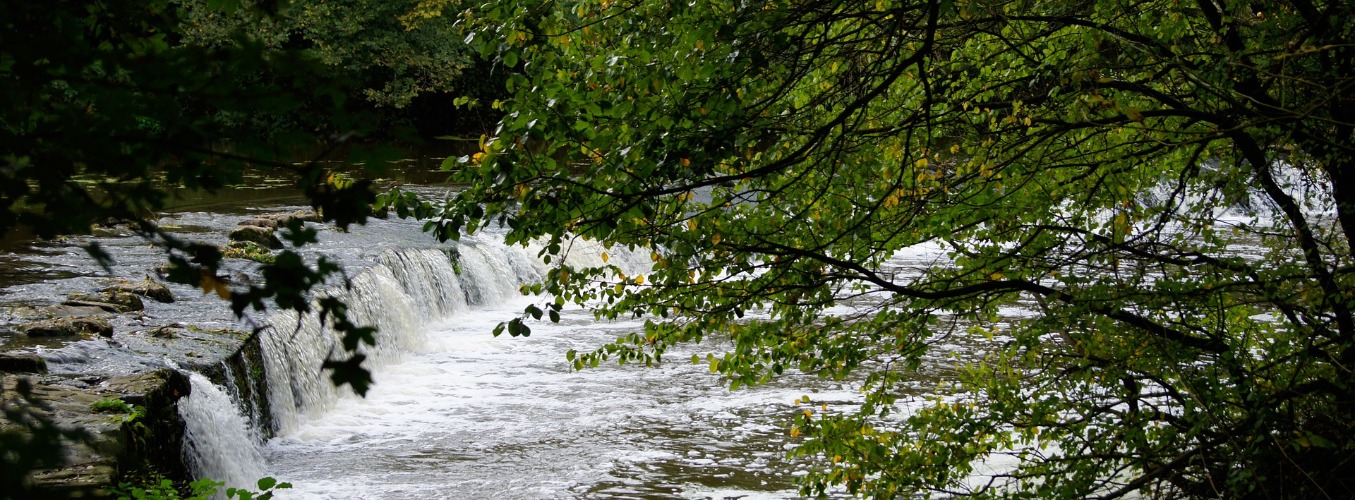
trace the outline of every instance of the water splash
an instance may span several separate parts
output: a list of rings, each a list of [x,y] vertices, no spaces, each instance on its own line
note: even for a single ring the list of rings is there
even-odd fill
[[[196,478],[209,478],[226,483],[226,487],[252,487],[257,479],[264,475],[262,467],[264,461],[245,417],[240,414],[232,397],[201,374],[189,372],[192,392],[179,402],[179,413],[185,424],[184,455],[186,463]]]
[[[361,352],[367,356],[366,367],[372,371],[397,362],[404,353],[418,352],[426,348],[426,325],[464,313],[472,307],[501,303],[517,295],[521,283],[539,280],[543,269],[523,249],[496,244],[468,242],[446,249],[389,250],[379,255],[377,263],[353,279],[351,288],[341,294],[349,307],[349,317],[355,324],[375,326],[379,331],[377,346],[362,346]],[[320,367],[325,359],[342,354],[339,337],[313,314],[300,316],[294,313],[279,313],[268,319],[272,327],[261,335],[270,403],[273,409],[274,429],[279,435],[292,432],[308,419],[323,414],[344,398],[351,397],[347,389],[336,388]]]

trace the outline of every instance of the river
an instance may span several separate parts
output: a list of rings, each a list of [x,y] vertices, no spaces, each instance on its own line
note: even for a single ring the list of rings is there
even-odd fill
[[[654,367],[607,365],[575,372],[563,355],[570,349],[586,351],[642,327],[642,321],[598,322],[587,310],[566,308],[559,323],[535,322],[530,338],[492,337],[493,325],[519,314],[532,298],[517,293],[518,284],[537,279],[546,267],[535,258],[537,249],[505,246],[492,230],[457,244],[437,245],[411,221],[378,220],[344,233],[322,228],[321,243],[306,250],[343,261],[355,281],[349,297],[354,319],[382,327],[369,361],[376,383],[365,398],[332,387],[318,363],[333,347],[334,337],[308,319],[298,327],[290,314],[267,318],[275,327],[264,337],[268,397],[273,407],[272,437],[268,440],[241,396],[194,375],[194,391],[180,407],[190,428],[186,457],[197,474],[246,488],[258,477],[272,476],[295,485],[280,498],[330,499],[353,498],[796,498],[795,479],[815,464],[784,458],[796,442],[787,429],[798,398],[806,394],[832,411],[850,411],[860,399],[857,385],[791,372],[767,385],[730,391],[725,380],[689,358],[725,348],[718,338],[665,353],[665,363]],[[44,244],[5,256],[16,268],[33,269],[34,279],[20,279],[0,291],[0,301],[22,301],[84,287],[103,273],[74,246],[78,241]],[[51,362],[53,372],[122,371],[174,361],[139,358],[127,348],[130,338],[99,340],[32,347]],[[178,287],[179,303],[148,305],[147,318],[180,318],[211,325],[231,322],[225,304],[188,287]],[[169,213],[160,223],[208,241],[219,239],[237,218],[257,210]],[[119,260],[113,274],[136,276],[160,257],[134,236],[109,232],[97,238]],[[955,351],[975,348],[957,343],[941,346],[901,404],[903,408],[935,397]],[[896,258],[899,268],[934,265],[939,250],[925,249]],[[582,244],[571,259],[596,260],[603,249]],[[257,211],[287,211],[299,207],[269,206]],[[628,265],[648,266],[647,254]]]

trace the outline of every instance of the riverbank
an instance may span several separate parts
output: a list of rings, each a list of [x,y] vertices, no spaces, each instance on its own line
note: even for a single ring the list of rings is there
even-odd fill
[[[185,426],[177,405],[191,394],[188,372],[201,372],[220,385],[240,384],[240,394],[255,394],[248,403],[265,422],[269,405],[260,392],[247,389],[262,385],[262,362],[256,334],[258,326],[232,318],[227,302],[188,286],[167,284],[157,276],[159,254],[132,235],[106,227],[98,241],[115,255],[114,266],[100,270],[79,248],[84,239],[35,242],[27,251],[44,257],[46,266],[29,266],[29,270],[60,277],[48,280],[14,280],[0,293],[0,410],[0,444],[4,445],[5,472],[0,477],[4,498],[107,498],[121,482],[137,484],[167,479],[184,486],[192,479],[184,452]],[[319,220],[313,213],[284,212],[246,216],[228,231],[182,226],[196,237],[221,244],[223,250],[242,247],[238,241],[271,234],[282,220]],[[228,252],[231,282],[247,283],[257,279],[251,259],[264,260],[273,254],[257,245],[247,245],[248,252]]]

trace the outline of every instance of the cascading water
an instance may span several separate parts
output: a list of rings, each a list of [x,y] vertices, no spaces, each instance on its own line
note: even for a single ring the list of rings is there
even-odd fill
[[[338,339],[314,317],[283,314],[254,319],[263,326],[249,352],[200,369],[224,383],[224,390],[193,374],[193,393],[180,404],[186,427],[185,458],[196,475],[251,489],[259,477],[272,476],[295,485],[285,498],[645,498],[700,497],[782,498],[795,496],[793,479],[807,464],[786,461],[788,418],[801,411],[794,402],[807,393],[828,411],[851,410],[861,397],[851,384],[792,373],[768,385],[732,392],[706,366],[687,363],[687,358],[728,348],[714,335],[705,345],[670,348],[661,367],[607,365],[577,373],[562,355],[569,350],[586,351],[643,328],[643,319],[601,322],[585,309],[566,306],[558,323],[534,323],[530,338],[491,337],[493,325],[521,314],[525,305],[544,298],[520,295],[520,284],[540,281],[550,267],[538,257],[541,246],[508,247],[487,233],[436,249],[415,222],[387,220],[326,235],[303,250],[309,255],[322,254],[352,270],[349,288],[340,291],[354,323],[379,327],[377,346],[362,348],[376,383],[365,399],[333,386],[320,364],[331,354],[339,354]],[[77,372],[95,365],[108,371],[129,370],[177,358],[152,335],[119,333],[119,345],[85,342],[44,354],[57,372]],[[218,301],[188,287],[175,292],[184,300],[156,306],[147,316],[214,328],[238,326]],[[565,262],[576,267],[618,265],[627,277],[647,273],[653,259],[648,248],[633,252],[578,240],[567,243]],[[163,256],[142,255],[144,245],[123,237],[110,246],[135,277]],[[224,233],[230,222],[205,212],[174,215],[173,224]],[[199,360],[230,356],[231,344],[190,332],[184,334],[200,339],[193,350],[220,348]],[[251,264],[232,261],[236,275],[248,279]],[[924,380],[917,394],[936,395]],[[932,266],[935,255],[914,266]]]
[[[249,487],[263,475],[263,458],[250,431],[248,419],[240,414],[232,398],[204,376],[189,372],[192,392],[178,403],[180,415],[185,423],[184,452],[186,461],[191,471],[199,478],[209,478],[226,483],[227,487]]]
[[[654,368],[608,365],[576,373],[562,355],[569,349],[585,351],[642,328],[643,319],[600,323],[585,309],[566,307],[559,323],[535,323],[530,338],[491,337],[488,332],[499,322],[521,314],[532,298],[519,294],[520,284],[540,281],[549,267],[536,257],[540,248],[519,248],[481,239],[468,239],[445,248],[383,248],[346,256],[365,265],[342,293],[354,323],[379,327],[377,346],[363,348],[376,383],[364,399],[334,387],[320,366],[327,356],[339,353],[338,338],[313,316],[273,315],[259,337],[270,432],[258,432],[233,408],[217,410],[237,416],[226,423],[195,418],[188,448],[197,474],[246,487],[265,474],[296,485],[286,498],[656,498],[695,497],[787,498],[795,496],[793,478],[807,465],[786,460],[788,417],[800,411],[794,402],[806,393],[829,411],[850,410],[861,398],[853,385],[793,373],[768,385],[732,392],[704,366],[685,362],[690,356],[727,347],[710,338],[707,346],[678,346],[664,356],[670,361]],[[646,272],[652,264],[649,250],[605,249],[593,242],[575,241],[567,249],[566,263],[576,266],[619,265],[627,276]],[[236,404],[248,405],[250,384],[235,380]],[[211,404],[230,405],[230,399],[217,388]],[[233,443],[240,456],[210,451]],[[228,436],[197,437],[217,431]],[[274,436],[259,444],[259,435]],[[263,415],[257,408],[244,414]]]
[[[354,278],[344,297],[349,307],[349,318],[356,324],[376,326],[380,332],[377,346],[363,346],[366,367],[375,370],[399,360],[402,354],[424,350],[426,339],[424,325],[463,313],[473,306],[499,302],[516,295],[519,284],[539,279],[540,269],[526,264],[524,250],[495,245],[469,243],[446,249],[390,250],[380,256],[377,264]],[[341,399],[348,396],[347,389],[336,388],[320,368],[323,361],[341,350],[338,335],[323,326],[315,314],[298,318],[296,314],[279,313],[269,319],[270,327],[261,335],[269,395],[274,417],[274,430],[279,434],[293,433],[305,419],[325,412]]]
[[[843,385],[812,380],[731,393],[703,367],[677,362],[654,368],[606,366],[586,373],[573,372],[561,354],[568,349],[585,350],[641,327],[641,320],[598,324],[585,309],[565,309],[561,323],[535,325],[532,338],[494,338],[488,335],[494,324],[520,313],[530,299],[517,292],[521,284],[539,281],[548,267],[535,256],[539,248],[522,248],[471,240],[443,249],[394,249],[382,251],[344,294],[352,321],[379,327],[378,344],[364,351],[377,384],[364,399],[333,386],[319,365],[336,349],[338,339],[313,317],[275,314],[260,336],[274,438],[258,448],[243,416],[229,423],[207,422],[207,432],[234,424],[235,437],[193,438],[189,453],[208,453],[194,459],[196,473],[248,488],[257,475],[270,475],[297,485],[288,498],[432,498],[465,497],[528,498],[724,495],[785,497],[794,467],[782,461],[785,431],[780,425],[806,387],[831,400],[848,401],[857,397]],[[645,272],[651,264],[650,254],[613,249],[607,261],[629,274]],[[574,265],[601,265],[603,249],[595,243],[575,241],[565,262]],[[234,457],[210,451],[214,445],[233,441],[243,455]],[[215,460],[257,462],[266,464],[258,469],[233,470]],[[673,353],[676,360],[693,353]]]

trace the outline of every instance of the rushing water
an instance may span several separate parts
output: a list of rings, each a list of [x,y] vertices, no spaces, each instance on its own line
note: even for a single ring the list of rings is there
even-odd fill
[[[579,373],[572,370],[562,354],[571,349],[586,351],[642,326],[640,322],[597,322],[586,310],[566,309],[559,324],[535,323],[530,338],[491,337],[493,325],[519,314],[530,299],[517,294],[519,284],[538,280],[545,269],[531,249],[504,246],[491,232],[455,245],[437,246],[410,221],[379,221],[343,234],[322,228],[321,242],[305,249],[312,258],[320,253],[343,262],[353,281],[347,297],[354,322],[379,326],[378,346],[365,351],[377,383],[364,399],[332,385],[319,366],[336,349],[334,336],[314,319],[280,315],[250,320],[273,325],[262,335],[266,387],[244,384],[249,391],[267,391],[273,422],[263,422],[260,410],[241,403],[256,398],[229,392],[192,373],[193,393],[180,404],[188,430],[185,457],[196,474],[248,488],[258,476],[269,475],[296,485],[284,498],[795,498],[793,479],[811,465],[783,458],[794,442],[785,428],[802,393],[829,404],[829,411],[850,411],[859,398],[855,385],[790,374],[766,386],[727,391],[725,381],[685,359],[724,347],[717,341],[671,350],[660,367],[606,365]],[[91,288],[103,274],[74,242],[60,241],[0,252],[0,303],[36,303]],[[31,347],[46,358],[54,373],[123,373],[167,364],[138,336],[119,334],[112,341],[100,339]],[[119,332],[173,320],[210,327],[237,326],[224,304],[192,288],[178,286],[175,304],[148,304],[145,313],[116,319]],[[164,257],[130,234],[104,232],[98,242],[118,260],[113,275],[137,280]],[[224,218],[220,212],[186,212],[170,215],[162,223],[192,237],[219,243],[244,210]],[[962,338],[947,338],[918,373],[932,377],[945,374],[956,352],[982,349]],[[895,259],[900,271],[944,263],[935,247]],[[914,380],[903,406],[944,393],[934,378]],[[583,245],[570,258],[597,263],[601,250]],[[1002,312],[1008,319],[1031,314],[1018,304]],[[234,262],[234,271],[245,276],[253,264]],[[629,265],[648,266],[647,257]],[[626,258],[613,251],[613,264]],[[984,468],[1004,467],[994,460]]]
[[[313,319],[281,314],[250,320],[273,325],[262,336],[266,388],[244,384],[250,391],[267,391],[273,422],[264,423],[246,395],[233,394],[192,373],[193,393],[180,405],[188,430],[185,457],[197,475],[248,488],[258,476],[270,475],[296,486],[284,498],[787,498],[797,496],[793,480],[811,464],[786,460],[784,453],[795,444],[786,429],[801,394],[829,404],[829,411],[848,411],[860,397],[854,385],[791,373],[767,386],[728,391],[726,382],[688,358],[725,348],[718,340],[668,351],[660,367],[608,365],[576,373],[563,357],[568,349],[586,351],[642,327],[639,321],[599,322],[582,309],[566,309],[559,324],[534,323],[530,338],[491,337],[493,325],[518,315],[532,298],[518,294],[519,284],[539,280],[546,267],[535,257],[539,249],[504,246],[492,232],[454,245],[438,246],[412,222],[388,220],[340,233],[322,229],[321,243],[308,247],[309,255],[324,254],[345,263],[353,285],[346,295],[354,322],[379,326],[378,346],[365,351],[376,382],[364,399],[333,385],[319,366],[336,349],[333,334]],[[146,357],[136,335],[117,335],[114,343],[99,339],[40,349],[56,373],[119,372],[164,364],[167,360]],[[17,261],[69,268],[79,277],[43,287],[21,282],[2,291],[12,301],[86,288],[100,274],[72,244],[53,244]],[[143,320],[173,319],[215,325],[229,323],[224,304],[189,287],[176,287],[180,302],[148,305]],[[100,239],[118,260],[114,275],[137,278],[162,257],[131,236],[111,234]],[[219,239],[237,218],[202,212],[177,213],[162,222],[198,237]],[[571,253],[573,264],[599,263],[602,249],[581,242]],[[629,265],[631,274],[649,265],[648,253],[633,259],[613,249],[610,263]],[[936,391],[934,381],[917,381],[918,400]],[[942,348],[933,371],[943,371],[948,362]],[[269,425],[274,437],[264,442],[260,425]],[[930,266],[933,252],[914,264]],[[251,264],[236,263],[243,274]]]
[[[455,261],[440,250],[389,251],[356,280],[349,298],[355,319],[381,327],[380,343],[369,354],[377,384],[364,399],[337,389],[316,369],[334,341],[312,320],[297,322],[275,317],[277,328],[265,341],[268,379],[279,435],[265,444],[266,472],[297,486],[288,496],[304,498],[555,498],[794,497],[793,477],[802,471],[782,458],[789,443],[784,426],[800,394],[816,391],[816,398],[850,402],[855,396],[846,386],[807,379],[733,393],[705,367],[687,363],[691,353],[670,352],[671,362],[655,368],[611,366],[575,373],[562,356],[568,349],[587,350],[641,326],[640,321],[598,323],[584,310],[566,310],[559,324],[536,324],[530,338],[491,337],[494,324],[520,313],[530,299],[516,293],[519,283],[537,280],[543,269],[531,251],[482,241],[455,246]],[[584,248],[573,259],[596,259],[601,250]]]

